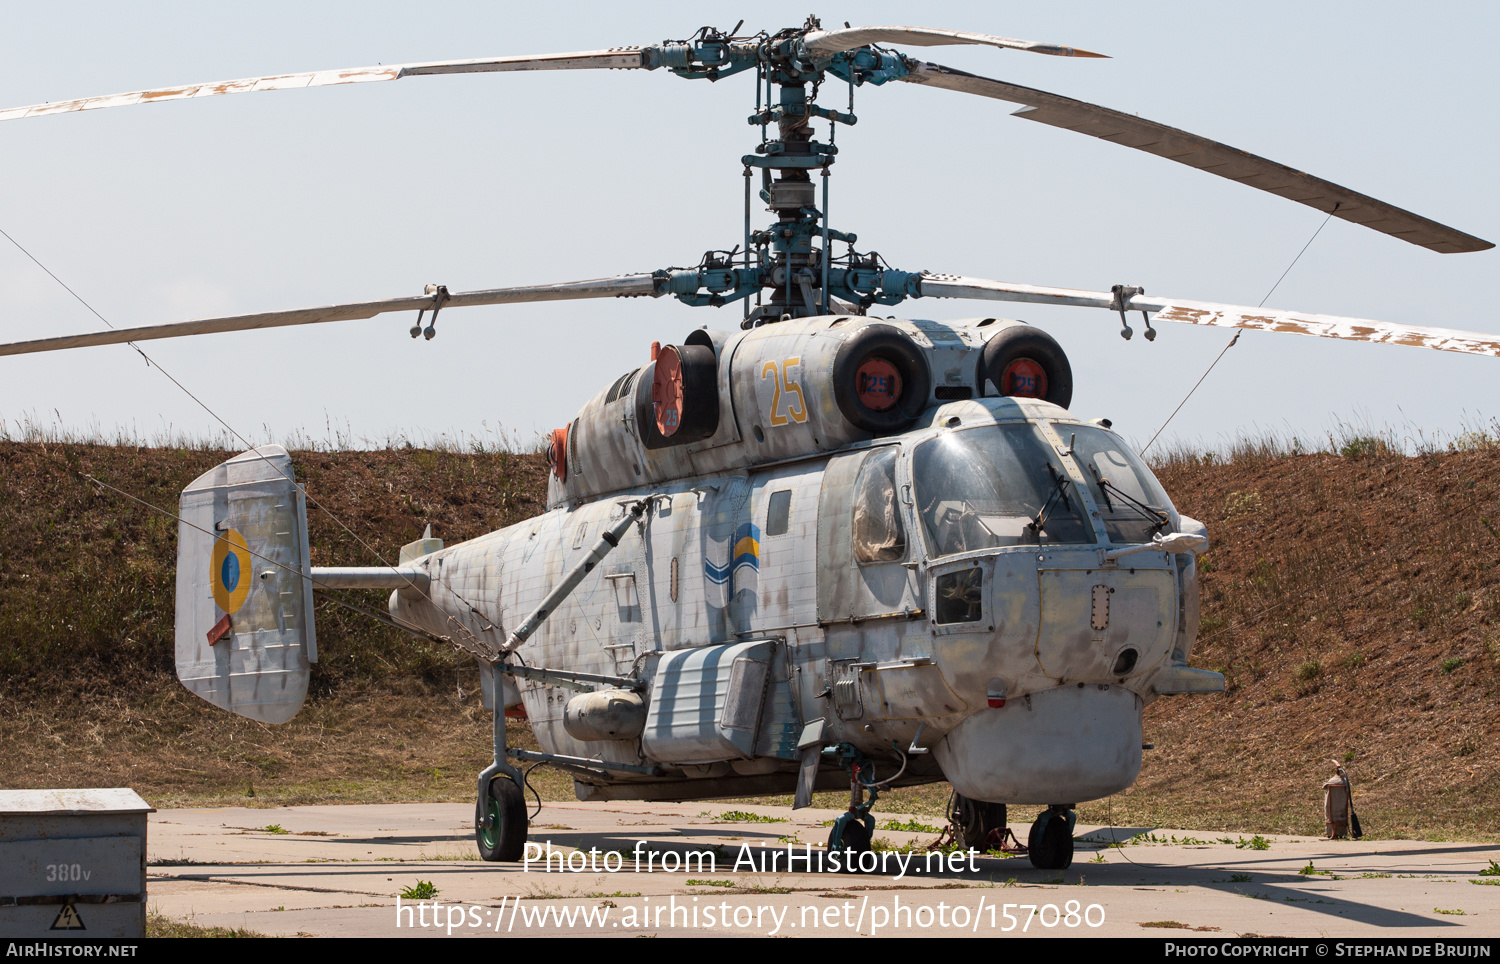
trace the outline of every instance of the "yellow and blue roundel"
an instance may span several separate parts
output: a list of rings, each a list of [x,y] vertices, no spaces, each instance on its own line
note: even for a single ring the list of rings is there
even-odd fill
[[[229,529],[215,541],[211,562],[211,583],[213,596],[216,603],[225,613],[233,613],[243,606],[248,596],[252,575],[251,557],[244,537],[237,530]]]

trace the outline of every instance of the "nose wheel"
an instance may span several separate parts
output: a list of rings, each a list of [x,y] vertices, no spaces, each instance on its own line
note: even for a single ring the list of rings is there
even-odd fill
[[[867,811],[862,813],[851,809],[834,821],[828,840],[828,852],[850,851],[856,863],[860,855],[871,850],[874,819]]]
[[[1052,805],[1035,819],[1031,827],[1028,838],[1028,855],[1034,867],[1049,870],[1065,869],[1070,866],[1074,849],[1073,836],[1076,814],[1070,805]]]

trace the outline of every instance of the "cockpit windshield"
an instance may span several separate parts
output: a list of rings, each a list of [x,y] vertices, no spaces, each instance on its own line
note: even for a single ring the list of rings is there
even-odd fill
[[[1088,426],[1059,424],[1054,427],[1062,438],[1071,440],[1074,458],[1089,484],[1110,541],[1116,544],[1137,544],[1150,542],[1153,536],[1169,532],[1171,505],[1163,489],[1148,468],[1113,434]]]
[[[917,446],[911,468],[918,508],[933,557],[991,548],[1020,545],[1085,544],[1094,542],[1093,528],[1086,522],[1084,502],[1054,451],[1030,423],[1012,423],[952,432]]]

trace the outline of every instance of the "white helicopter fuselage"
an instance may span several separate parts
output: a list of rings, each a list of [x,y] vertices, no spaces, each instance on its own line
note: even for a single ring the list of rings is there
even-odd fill
[[[1070,805],[1128,788],[1140,770],[1143,707],[1162,693],[1218,691],[1218,675],[1186,668],[1198,624],[1195,556],[1151,549],[1152,534],[1187,528],[1148,471],[1117,436],[1041,399],[997,396],[934,400],[900,433],[842,440],[831,429],[843,422],[820,378],[837,326],[901,328],[919,344],[938,381],[980,396],[975,363],[994,319],[944,325],[845,317],[783,322],[714,341],[723,382],[718,429],[687,456],[719,470],[671,480],[649,477],[677,472],[646,449],[629,423],[633,381],[649,378],[649,368],[632,373],[590,402],[570,429],[562,480],[553,472],[549,513],[478,539],[403,560],[430,575],[428,595],[392,593],[391,615],[440,635],[462,632],[496,649],[629,506],[644,500],[649,508],[518,651],[528,665],[645,681],[648,719],[606,739],[566,718],[577,691],[545,680],[502,678],[505,707],[524,710],[543,752],[599,765],[572,767],[580,798],[688,799],[791,791],[807,740],[858,747],[889,776],[904,768],[900,784],[946,779],[971,800]],[[681,667],[689,649],[702,660],[753,658],[765,666],[750,682]],[[831,765],[819,777],[819,787],[848,785]],[[636,485],[594,492],[629,474],[642,476]],[[607,450],[590,428],[617,426]],[[600,462],[591,483],[591,448]]]

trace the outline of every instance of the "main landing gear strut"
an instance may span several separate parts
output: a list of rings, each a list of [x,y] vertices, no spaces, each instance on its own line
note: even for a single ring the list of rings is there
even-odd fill
[[[875,819],[871,811],[879,795],[879,788],[889,784],[901,776],[906,766],[906,756],[902,753],[902,768],[893,776],[878,782],[874,780],[875,770],[873,762],[857,748],[847,743],[823,749],[824,756],[836,758],[850,771],[851,793],[848,810],[834,821],[827,844],[828,852],[851,851],[856,862],[859,855],[870,851],[875,828]]]
[[[504,702],[501,684],[501,672],[492,671],[494,716],[493,761],[479,776],[475,823],[476,841],[481,858],[486,861],[515,862],[522,859],[528,832],[528,817],[520,771],[507,762]]]
[[[1006,845],[1009,833],[1007,823],[1007,808],[1005,804],[973,800],[955,792],[949,819],[959,841],[965,849],[986,853],[992,850],[1007,852],[1023,853],[1024,849],[1015,844],[1013,850]]]

